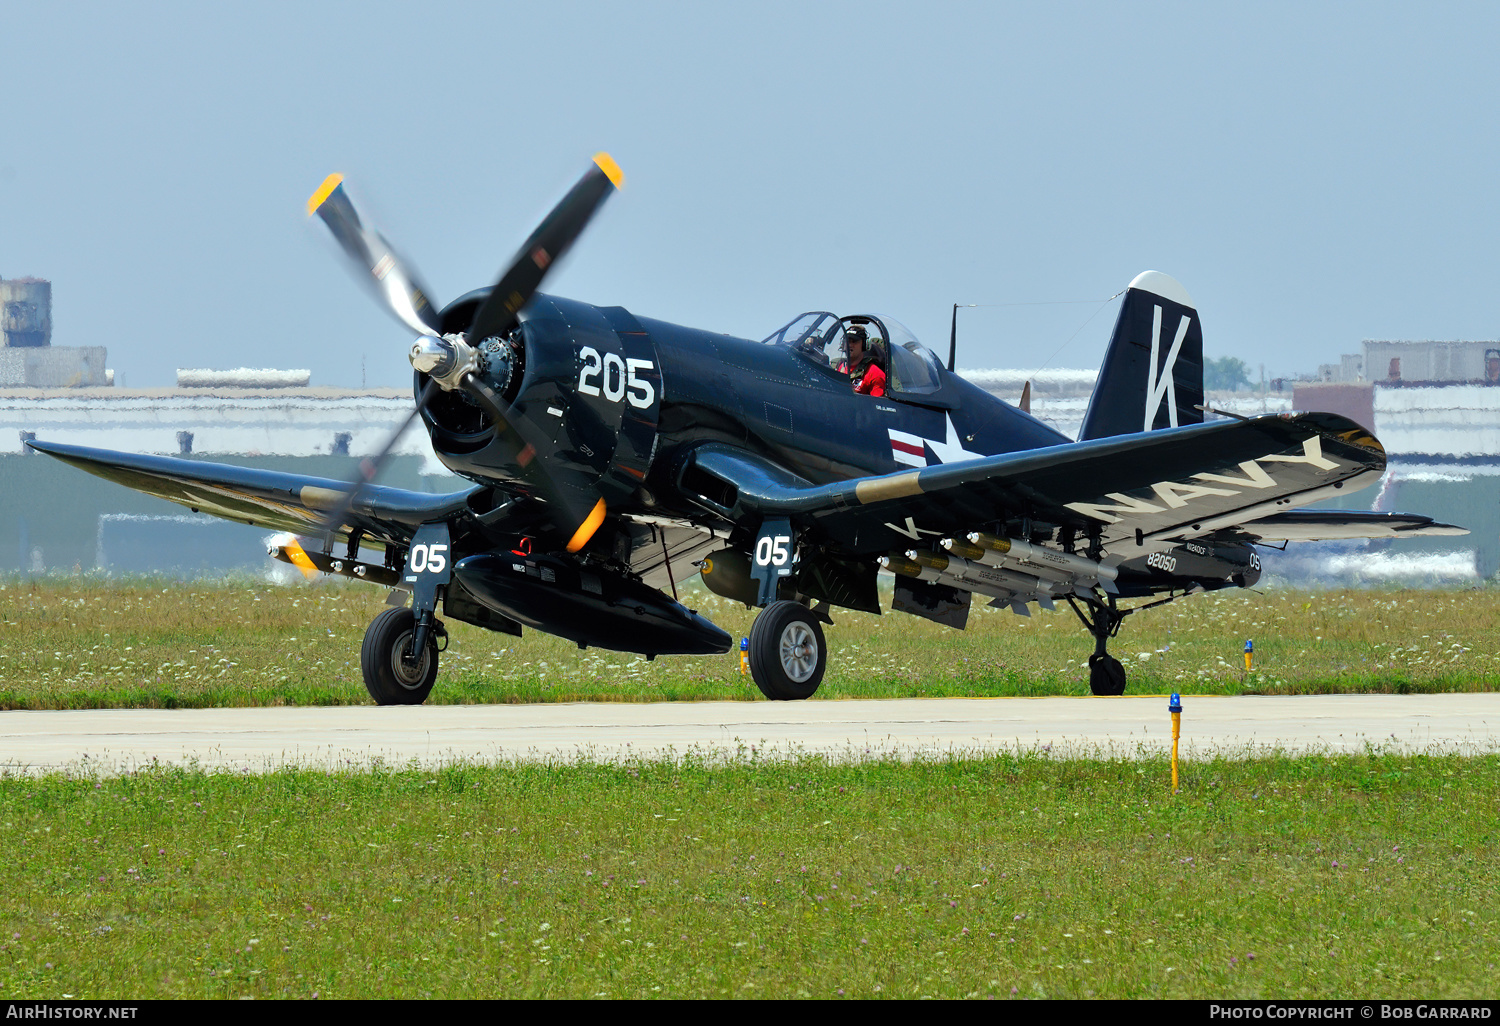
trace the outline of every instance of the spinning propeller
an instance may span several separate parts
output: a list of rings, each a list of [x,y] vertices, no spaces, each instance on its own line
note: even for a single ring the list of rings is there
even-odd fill
[[[622,185],[623,175],[609,154],[599,153],[590,168],[536,228],[501,275],[464,335],[442,335],[440,317],[413,269],[402,260],[379,232],[364,224],[337,174],[329,176],[308,201],[308,213],[318,215],[382,303],[399,321],[418,336],[409,353],[410,363],[428,378],[413,410],[375,457],[361,461],[360,474],[342,502],[325,517],[330,542],[364,486],[374,479],[393,451],[399,437],[441,391],[461,391],[492,416],[498,428],[510,430],[520,442],[518,460],[527,486],[547,502],[553,522],[568,539],[566,549],[574,553],[584,546],[606,517],[605,503],[593,481],[561,479],[548,463],[555,446],[479,376],[482,344],[491,340],[505,340],[520,325],[519,312],[537,291],[551,266],[566,253],[606,198]]]

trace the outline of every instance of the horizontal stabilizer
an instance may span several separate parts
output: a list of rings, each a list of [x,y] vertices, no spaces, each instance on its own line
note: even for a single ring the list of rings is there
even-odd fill
[[[1446,537],[1468,535],[1467,528],[1435,522],[1432,518],[1418,514],[1371,512],[1339,510],[1292,510],[1273,514],[1244,525],[1233,532],[1236,536],[1247,540],[1277,542],[1284,541],[1312,541],[1422,537]]]

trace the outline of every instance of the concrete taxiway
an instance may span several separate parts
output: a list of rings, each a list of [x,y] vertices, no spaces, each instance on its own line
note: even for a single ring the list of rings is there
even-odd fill
[[[769,758],[815,754],[838,759],[972,755],[1001,751],[1046,751],[1053,755],[1155,756],[1170,750],[1171,728],[1166,696],[1129,696],[1121,698],[951,699],[852,701],[520,705],[0,712],[0,772],[39,773],[63,770],[115,773],[153,763],[258,772],[289,765],[331,768],[371,764],[430,766],[460,761],[623,760],[689,753],[716,758]],[[1449,694],[1430,696],[1185,697],[1180,751],[1187,759],[1265,753],[1361,752],[1370,747],[1408,751],[1481,753],[1500,750],[1500,694]]]

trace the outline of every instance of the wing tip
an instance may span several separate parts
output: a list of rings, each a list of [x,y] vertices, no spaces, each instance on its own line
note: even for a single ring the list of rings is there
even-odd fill
[[[67,459],[71,457],[86,459],[86,447],[75,446],[66,444],[33,439],[27,439],[23,445],[34,451],[61,459]]]

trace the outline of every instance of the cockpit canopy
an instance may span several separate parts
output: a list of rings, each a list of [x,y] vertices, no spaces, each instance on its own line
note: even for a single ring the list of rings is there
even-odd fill
[[[893,318],[874,315],[855,315],[840,317],[827,311],[815,311],[802,314],[763,340],[764,344],[788,347],[814,362],[838,370],[845,368],[847,357],[845,327],[858,324],[865,329],[870,343],[883,342],[886,354],[884,367],[890,392],[914,395],[932,394],[941,388],[940,366],[935,355],[918,341],[910,330]]]

